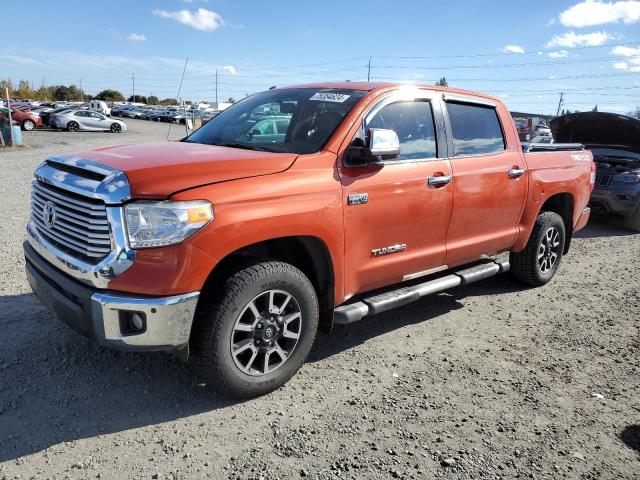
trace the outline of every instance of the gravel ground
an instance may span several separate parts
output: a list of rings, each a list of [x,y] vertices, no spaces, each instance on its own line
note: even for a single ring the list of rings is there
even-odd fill
[[[640,415],[639,302],[640,235],[629,234],[614,223],[596,220],[577,236],[554,281],[541,289],[529,289],[503,276],[426,299],[406,307],[319,336],[311,358],[286,386],[267,396],[247,402],[230,402],[197,385],[185,367],[170,356],[159,354],[129,354],[101,349],[56,321],[33,297],[24,278],[21,245],[28,212],[29,184],[34,167],[47,155],[108,144],[165,139],[168,125],[129,120],[130,131],[121,135],[35,131],[24,136],[31,149],[0,151],[1,177],[6,192],[0,207],[5,226],[0,233],[0,312],[0,478],[322,478],[530,478],[631,479],[640,477]]]

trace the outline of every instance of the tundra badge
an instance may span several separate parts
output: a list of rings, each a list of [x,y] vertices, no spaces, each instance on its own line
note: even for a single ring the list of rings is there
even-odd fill
[[[373,257],[386,255],[394,253],[398,253],[407,249],[407,245],[403,243],[401,244],[397,244],[390,246],[371,250],[371,253]]]

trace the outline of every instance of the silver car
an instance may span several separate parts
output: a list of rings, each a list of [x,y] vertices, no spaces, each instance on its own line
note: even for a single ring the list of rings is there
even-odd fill
[[[78,131],[110,131],[114,133],[119,133],[127,130],[127,125],[123,121],[110,118],[97,111],[85,110],[69,110],[71,111],[62,112],[54,115],[51,122],[54,127],[68,130],[73,132]]]

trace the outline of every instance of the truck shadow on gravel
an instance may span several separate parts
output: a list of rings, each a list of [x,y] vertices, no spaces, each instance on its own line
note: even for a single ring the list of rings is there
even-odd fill
[[[619,437],[628,447],[637,452],[640,453],[640,425],[632,425],[627,427],[620,433]]]
[[[58,444],[178,420],[229,407],[236,403],[225,399],[208,389],[200,388],[184,366],[170,355],[124,353],[101,348],[60,323],[30,294],[0,297],[0,429],[0,463],[38,452]],[[195,428],[201,423],[203,430],[219,428],[219,423],[214,423],[213,417],[203,416],[199,419],[192,419]],[[144,441],[155,442],[151,436]]]
[[[479,296],[500,295],[527,290],[531,287],[515,280],[507,274],[502,274],[470,285],[458,287],[446,292],[425,297],[416,302],[378,315],[367,317],[356,323],[349,325],[336,325],[330,335],[320,334],[307,362],[315,362],[323,360],[331,356],[362,344],[368,340],[402,328],[409,325],[430,322],[445,314],[466,307],[459,301],[467,297]]]
[[[585,228],[575,234],[575,238],[590,238],[613,237],[629,236],[640,235],[637,233],[626,229],[624,225],[624,220],[622,217],[610,216],[592,216]]]
[[[203,430],[219,428],[219,416],[206,416],[208,412],[229,408],[239,403],[225,399],[209,389],[200,388],[185,366],[169,355],[125,353],[102,348],[60,323],[30,294],[0,297],[0,382],[0,462],[12,460],[64,443],[188,418]],[[402,308],[378,315],[349,326],[338,326],[330,336],[320,335],[308,361],[316,362],[361,344],[367,340],[407,325],[427,322],[464,306],[458,300],[469,296],[499,294],[522,290],[527,288],[503,275],[438,295],[434,295]],[[144,441],[155,442],[155,438],[149,437]]]

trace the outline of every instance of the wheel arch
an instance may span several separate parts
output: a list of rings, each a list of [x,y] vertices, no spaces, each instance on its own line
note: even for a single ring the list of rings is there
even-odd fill
[[[539,214],[543,212],[553,212],[558,214],[563,220],[565,228],[565,242],[563,254],[566,254],[569,250],[572,238],[573,230],[573,221],[575,205],[575,200],[572,194],[567,192],[561,192],[553,195],[546,200],[541,207],[538,213]]]
[[[220,289],[228,277],[237,271],[253,263],[276,260],[291,264],[300,270],[309,278],[316,292],[320,309],[320,326],[326,331],[330,331],[332,327],[335,290],[335,280],[333,262],[329,249],[322,239],[312,236],[290,236],[271,239],[244,246],[226,255],[212,270],[206,280],[200,297],[204,301]]]

